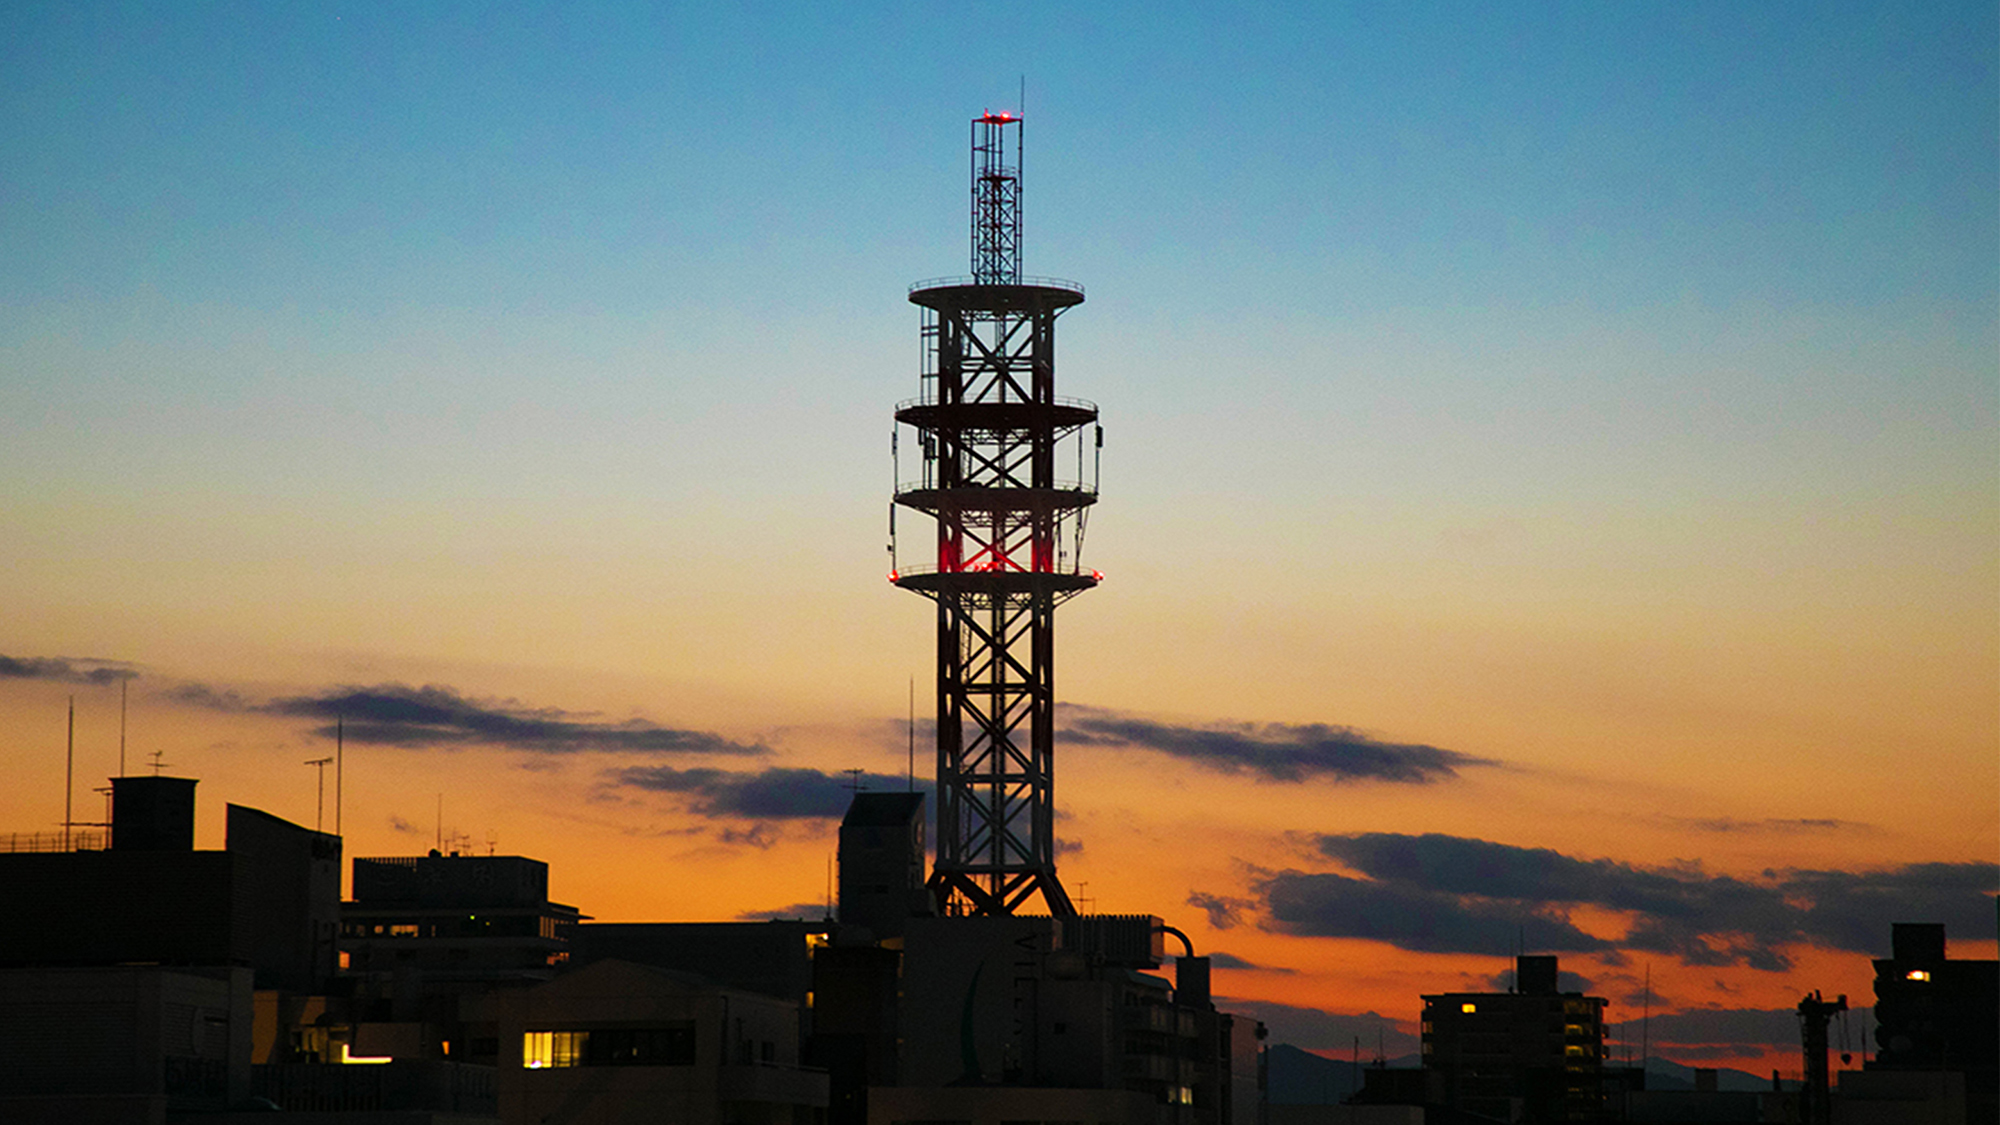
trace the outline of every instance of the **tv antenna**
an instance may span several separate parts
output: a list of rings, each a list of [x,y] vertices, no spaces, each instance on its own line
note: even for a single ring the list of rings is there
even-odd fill
[[[304,761],[304,764],[315,767],[317,775],[317,794],[315,831],[323,831],[324,789],[324,768],[336,760],[333,756]]]

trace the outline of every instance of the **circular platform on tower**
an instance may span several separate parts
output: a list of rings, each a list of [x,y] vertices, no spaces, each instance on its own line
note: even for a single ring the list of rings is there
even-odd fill
[[[911,303],[934,309],[968,309],[993,312],[1062,309],[1082,303],[1085,298],[1083,285],[1060,278],[1029,277],[1016,284],[983,284],[970,277],[930,279],[916,283],[910,289],[908,298]]]
[[[941,510],[965,512],[981,511],[1000,512],[1066,511],[1087,507],[1097,502],[1097,493],[1074,482],[1060,482],[1053,488],[1013,487],[972,487],[940,488],[912,482],[900,486],[894,496],[896,503],[931,514]]]
[[[897,587],[933,595],[945,592],[993,596],[1023,596],[1044,592],[1070,594],[1093,588],[1102,580],[1098,572],[1033,572],[1010,570],[985,570],[942,572],[933,567],[903,567],[891,573],[890,579]]]
[[[1087,425],[1098,418],[1098,410],[1095,404],[1075,399],[1060,399],[1044,404],[1021,402],[978,402],[949,404],[912,402],[900,405],[895,412],[896,420],[925,430],[978,431],[1023,431],[1046,426],[1061,430]]]

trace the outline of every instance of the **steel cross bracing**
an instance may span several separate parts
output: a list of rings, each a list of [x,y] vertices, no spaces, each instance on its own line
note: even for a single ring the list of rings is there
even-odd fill
[[[1018,115],[988,113],[972,122],[972,259],[974,279],[981,284],[1019,284],[1020,279],[1021,209],[1019,160],[1023,125]],[[1011,160],[1008,145],[1009,128],[1015,134]]]
[[[936,520],[935,563],[896,568],[896,582],[937,601],[938,855],[931,885],[948,913],[1011,915],[1039,894],[1050,913],[1063,917],[1076,912],[1055,871],[1054,802],[1054,607],[1098,580],[1079,565],[1083,519],[1097,492],[1086,476],[1084,430],[1097,422],[1095,407],[1054,397],[1053,327],[1056,316],[1082,299],[1074,290],[1051,286],[945,285],[911,294],[926,310],[924,397],[899,409],[897,420],[918,430],[923,469],[921,481],[899,486],[895,502]],[[1059,481],[1055,470],[1066,447],[1073,447],[1077,476]]]
[[[892,581],[936,602],[938,853],[929,886],[946,914],[1012,915],[1039,894],[1051,915],[1076,914],[1056,872],[1054,822],[1054,609],[1100,579],[1080,563],[1085,516],[1097,499],[1095,449],[1102,444],[1095,405],[1055,397],[1055,320],[1084,297],[1073,283],[1021,278],[1020,263],[1019,117],[990,113],[973,121],[972,278],[922,283],[909,296],[924,312],[919,398],[898,407],[896,421],[915,430],[922,461],[918,480],[899,480],[891,515]],[[935,520],[935,540],[923,561],[905,565],[897,553],[895,507],[919,511]],[[1057,476],[1074,455],[1074,475]]]

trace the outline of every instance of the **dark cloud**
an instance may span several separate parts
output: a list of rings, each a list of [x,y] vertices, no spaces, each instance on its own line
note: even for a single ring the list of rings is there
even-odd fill
[[[1349,1051],[1357,1038],[1372,1053],[1379,1038],[1385,1053],[1394,1056],[1416,1053],[1420,1040],[1400,1029],[1395,1018],[1373,1011],[1349,1014],[1267,1001],[1218,996],[1214,999],[1218,1008],[1248,1015],[1263,1022],[1270,1031],[1270,1040],[1275,1043],[1287,1043],[1303,1049]]]
[[[219,689],[197,683],[187,683],[173,686],[162,693],[167,698],[186,705],[212,710],[228,712],[248,712],[256,709],[256,705],[237,692],[227,689]]]
[[[1569,926],[1564,911],[1585,905],[1627,913],[1634,919],[1618,948],[1670,954],[1696,966],[1740,964],[1775,972],[1791,966],[1784,946],[1805,943],[1863,953],[1884,948],[1888,919],[1942,920],[1954,932],[1977,938],[1993,934],[1992,892],[2000,883],[2000,866],[1982,863],[1927,863],[1874,872],[1772,870],[1756,881],[1708,874],[1697,864],[1650,867],[1603,859],[1582,860],[1546,848],[1526,848],[1440,834],[1371,833],[1317,837],[1318,850],[1368,878],[1286,871],[1258,885],[1274,928],[1293,933],[1375,938],[1413,949],[1507,954],[1524,938],[1527,947],[1551,951],[1608,949],[1609,944]]]
[[[1551,952],[1596,951],[1611,944],[1575,928],[1560,913],[1538,904],[1489,901],[1402,883],[1359,880],[1336,874],[1286,871],[1253,884],[1264,900],[1267,928],[1295,935],[1370,939],[1417,951],[1507,955],[1522,947]]]
[[[596,751],[682,755],[705,754],[751,756],[771,753],[765,746],[738,742],[713,733],[672,729],[641,720],[610,722],[552,708],[524,708],[509,702],[476,702],[447,687],[391,684],[368,687],[344,687],[314,695],[286,697],[253,704],[235,692],[189,683],[168,693],[187,704],[228,711],[254,711],[323,720],[313,733],[331,739],[339,722],[347,742],[417,749],[463,746],[495,746],[544,754]]]
[[[1598,987],[1593,979],[1565,970],[1558,970],[1558,990],[1568,992],[1595,993]],[[1493,974],[1486,978],[1487,987],[1492,991],[1501,992],[1515,991],[1517,987],[1516,969],[1511,966],[1506,970]]]
[[[757,771],[732,771],[710,768],[679,769],[659,766],[607,770],[607,776],[622,785],[644,790],[690,795],[692,811],[703,816],[763,820],[806,819],[836,819],[844,815],[857,786],[870,791],[903,791],[908,786],[904,777],[874,774],[828,773],[814,769],[773,767]]]
[[[1070,705],[1064,708],[1064,738],[1072,743],[1145,749],[1179,758],[1218,772],[1251,775],[1260,780],[1290,783],[1323,780],[1338,782],[1374,781],[1422,784],[1457,778],[1459,768],[1498,765],[1496,761],[1431,746],[1380,742],[1350,728],[1321,724],[1230,724],[1202,727],[1165,724],[1094,708]]]
[[[1209,894],[1197,891],[1191,893],[1186,901],[1190,905],[1202,910],[1207,914],[1210,926],[1218,930],[1228,930],[1241,923],[1243,911],[1253,908],[1256,904],[1250,900]]]
[[[137,678],[139,673],[123,662],[84,658],[64,658],[11,657],[0,654],[0,679],[34,679],[83,684],[104,685]]]

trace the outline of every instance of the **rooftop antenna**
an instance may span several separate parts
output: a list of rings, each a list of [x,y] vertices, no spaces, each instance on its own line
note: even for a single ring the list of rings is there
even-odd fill
[[[155,777],[160,776],[163,769],[173,763],[164,763],[164,750],[157,750],[150,752],[149,756],[153,758],[152,767]]]
[[[124,777],[126,772],[127,696],[128,678],[120,678],[121,691],[120,710],[119,776]]]
[[[863,791],[866,787],[862,780],[864,770],[857,768],[850,768],[842,771],[849,775],[849,780],[843,787],[852,792]]]
[[[909,709],[906,727],[908,738],[908,791],[915,792],[914,776],[914,677],[912,674],[909,681]]]
[[[336,753],[335,758],[336,780],[336,835],[342,835],[343,785],[344,744],[344,718],[337,715],[336,724]]]
[[[442,853],[444,842],[442,830],[442,794],[438,792],[436,802],[436,837],[435,848],[438,853]]]
[[[1641,1072],[1648,1068],[1650,1060],[1649,1047],[1650,993],[1650,962],[1646,962],[1645,971],[1645,982],[1643,996],[1642,1021]]]
[[[68,696],[68,728],[66,760],[65,813],[63,825],[63,851],[68,852],[70,845],[70,833],[73,820],[73,771],[74,749],[74,694]]]
[[[323,827],[324,795],[324,768],[335,761],[334,757],[329,756],[305,761],[304,764],[315,767],[317,776],[317,788],[315,832],[321,831]]]

